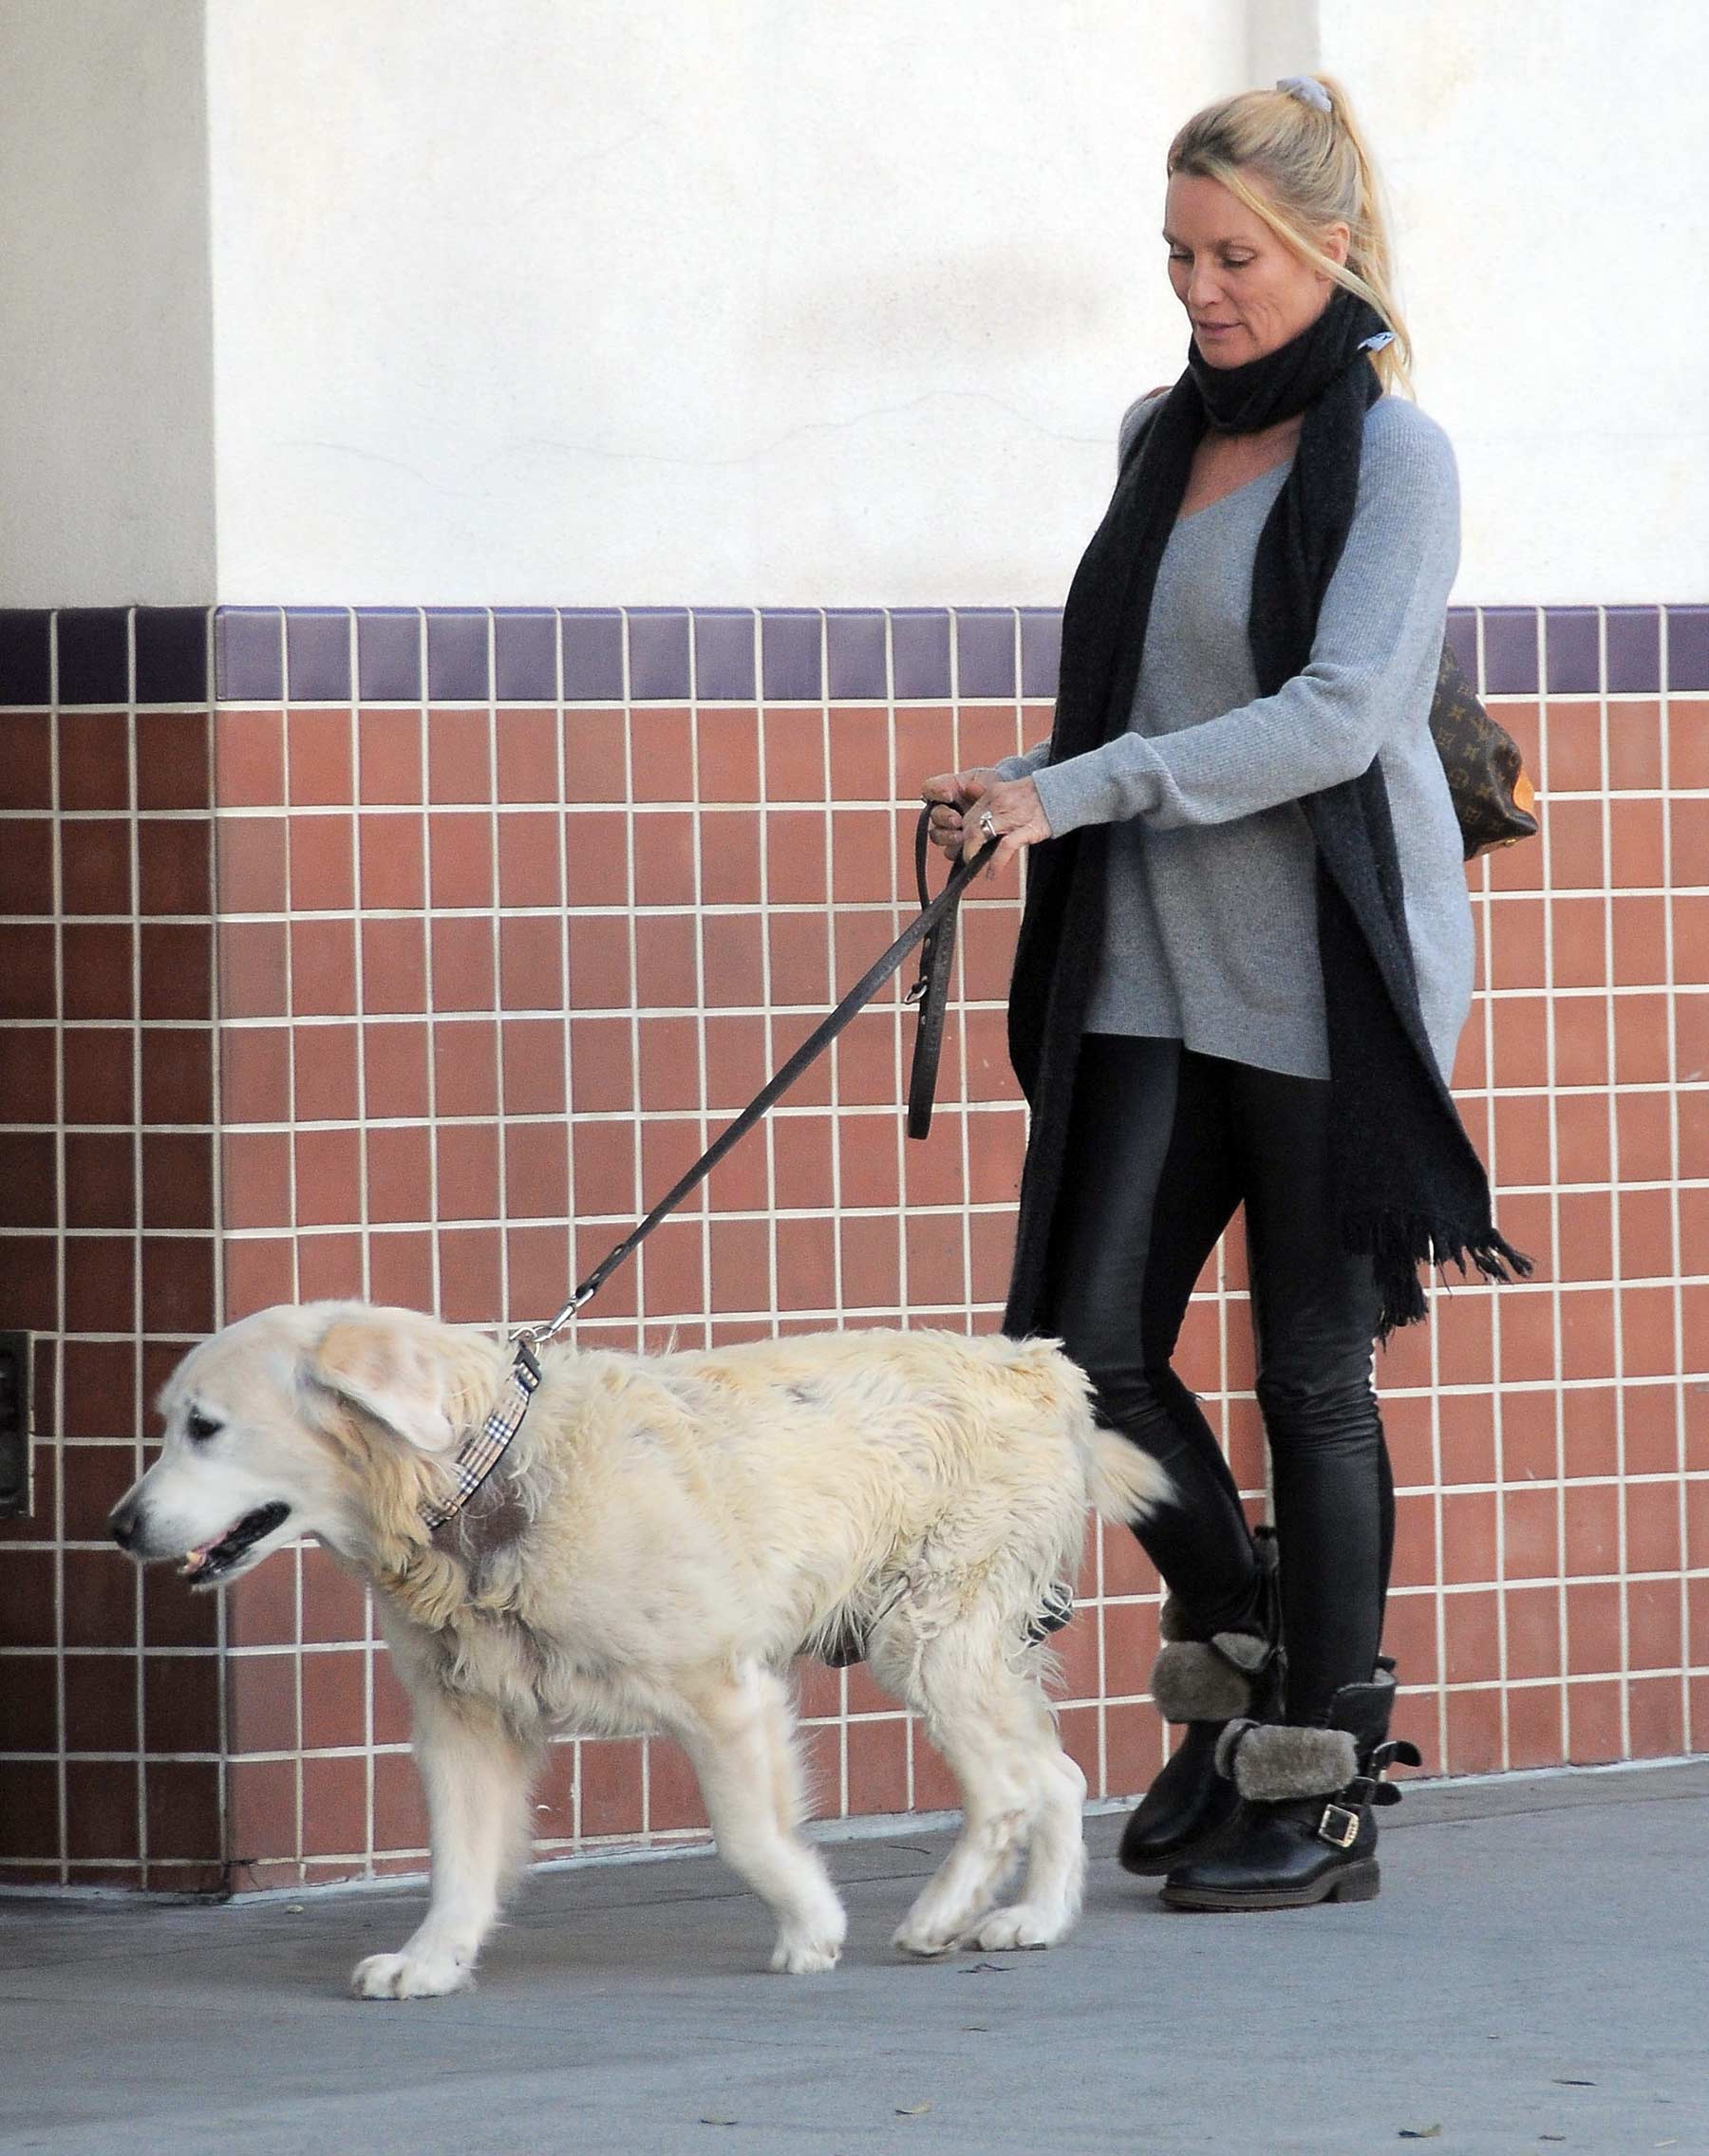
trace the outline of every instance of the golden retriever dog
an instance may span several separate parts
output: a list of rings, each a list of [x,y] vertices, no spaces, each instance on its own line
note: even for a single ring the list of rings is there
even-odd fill
[[[768,1904],[779,1924],[773,1969],[825,1972],[837,1962],[847,1920],[817,1852],[800,1832],[805,1805],[786,1664],[854,1632],[880,1683],[919,1714],[964,1796],[961,1836],[893,1937],[908,1954],[1045,1946],[1062,1938],[1078,1915],[1083,1881],[1082,1773],[1062,1751],[1042,1680],[1050,1663],[1034,1623],[1053,1583],[1077,1578],[1088,1504],[1108,1521],[1133,1522],[1168,1493],[1160,1469],[1092,1417],[1086,1378],[1053,1341],[923,1330],[831,1333],[649,1356],[554,1345],[511,1446],[462,1511],[433,1528],[457,1451],[504,1395],[514,1353],[491,1338],[400,1309],[325,1302],[248,1316],[191,1351],[161,1391],[164,1451],[113,1512],[112,1532],[140,1561],[177,1560],[197,1586],[236,1578],[298,1536],[315,1536],[373,1588],[381,1623],[414,1706],[414,1747],[430,1806],[431,1889],[426,1917],[401,1950],[362,1959],[351,1983],[366,1998],[439,1996],[463,1986],[530,1848],[530,1786],[554,1734],[668,1734],[691,1757],[721,1854]],[[1028,1868],[1013,1906],[991,1905],[1023,1849]]]

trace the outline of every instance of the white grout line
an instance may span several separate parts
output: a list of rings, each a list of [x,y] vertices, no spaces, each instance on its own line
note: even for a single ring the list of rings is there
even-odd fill
[[[1684,1670],[1691,1662],[1690,1539],[1687,1431],[1685,1410],[1685,1336],[1683,1300],[1683,1235],[1681,1202],[1682,1156],[1680,1111],[1679,1034],[1680,1008],[1673,903],[1663,902],[1662,918],[1669,1129],[1670,1209],[1670,1255],[1673,1277],[1673,1345],[1675,1409],[1675,1456],[1679,1476],[1678,1522],[1680,1561],[1681,1686],[1681,1743],[1689,1751],[1695,1736],[1692,1684]],[[1659,617],[1659,705],[1660,785],[1663,801],[1671,801],[1671,663],[1668,610],[1663,607]],[[1672,809],[1663,809],[1662,877],[1663,889],[1671,890],[1675,865]]]
[[[637,889],[634,804],[634,752],[629,647],[629,614],[625,609],[622,624],[624,801],[626,889],[617,902],[628,909],[626,938],[629,990],[629,1035],[634,1113],[629,1118],[632,1217],[639,1219],[646,1209],[642,1154],[642,1068],[639,1028],[639,961],[634,902]],[[638,1352],[644,1347],[647,1285],[644,1244],[632,1254],[634,1304],[633,1345]],[[651,1832],[652,1789],[652,1738],[643,1738],[638,1753],[640,1778],[640,1829],[644,1836]],[[579,1322],[571,1337],[579,1344],[582,1336]],[[692,619],[688,626],[692,666]]]
[[[125,615],[125,713],[127,856],[130,882],[131,1022],[128,1049],[133,1122],[132,1152],[133,1380],[139,1434],[147,1429],[143,1225],[145,1210],[141,1046],[142,984],[142,915],[136,680],[135,609]],[[143,1571],[139,1566],[133,1581],[136,1659],[134,1675],[138,1753],[136,1785],[138,1852],[141,1884],[149,1884],[147,1796],[146,1636]]]
[[[501,890],[502,824],[498,809],[502,791],[499,774],[499,709],[495,693],[485,711],[489,802],[482,807],[489,828],[493,1053],[496,1111],[495,1161],[498,1228],[498,1319],[506,1331],[519,1320],[513,1303],[510,1275],[510,1209],[506,1135],[508,1129],[504,1049],[506,1008],[503,983],[503,922],[505,916]],[[489,690],[496,690],[497,643],[493,612],[485,609],[486,663]]]
[[[1556,1479],[1556,1552],[1557,1653],[1560,1693],[1559,1745],[1564,1758],[1570,1751],[1570,1644],[1567,1542],[1565,1393],[1558,1385],[1553,1389]],[[1544,980],[1551,1004],[1559,1000],[1554,984],[1553,835],[1549,814],[1549,739],[1546,707],[1540,684],[1537,790],[1542,805],[1539,837],[1541,921],[1544,944]],[[1560,1095],[1547,1084],[1544,1097],[1550,1103],[1548,1124],[1549,1175],[1545,1190],[1549,1204],[1550,1247],[1558,1253],[1561,1247],[1560,1196],[1560,1134],[1553,1105]],[[1551,1366],[1558,1373],[1563,1360],[1564,1322],[1558,1265],[1551,1265],[1543,1291],[1549,1297],[1551,1324]],[[1553,1079],[1556,1031],[1552,1020],[1547,1030],[1546,1081]]]
[[[704,1153],[710,1143],[707,1104],[711,1097],[706,1035],[706,969],[704,941],[704,915],[696,904],[691,943],[697,1007],[693,1016],[697,1097],[694,1117],[697,1153]],[[701,796],[701,708],[698,694],[690,702],[688,712],[689,798],[692,804],[689,825],[692,886],[697,901],[704,890],[704,806]],[[709,1349],[713,1343],[713,1211],[709,1189],[704,1184],[690,1195],[698,1210],[702,1294],[701,1344]],[[760,648],[761,620],[757,609],[753,617],[751,651],[755,672],[756,725],[763,723],[761,654]],[[694,640],[692,619],[689,631],[691,653]]]
[[[441,1257],[439,1171],[440,1130],[438,1072],[441,1028],[436,1009],[432,893],[432,858],[431,707],[428,686],[427,618],[424,611],[417,616],[419,703],[417,707],[422,801],[408,808],[419,818],[423,885],[420,921],[423,971],[423,1025],[425,1038],[426,1146],[428,1198],[426,1226],[432,1310],[438,1316],[443,1314],[443,1289]]]
[[[62,806],[62,715],[59,703],[59,615],[57,609],[49,618],[49,779],[52,824],[50,842],[53,918],[55,1143],[57,1195],[55,1269],[55,1431],[64,1432],[66,1393],[65,1368],[69,1314],[66,1298],[67,1205],[65,1123],[67,1036],[66,1025],[65,909]],[[66,1477],[63,1453],[55,1461],[53,1578],[56,1705],[58,1752],[55,1774],[57,1848],[61,1884],[69,1879],[66,1593]],[[131,1446],[133,1472],[141,1472],[140,1423],[134,1411]]]
[[[1611,768],[1608,705],[1606,694],[1606,609],[1598,605],[1599,659],[1598,727],[1604,785],[1600,817],[1603,852],[1604,976],[1610,988],[1605,1003],[1608,1078],[1608,1126],[1611,1235],[1613,1390],[1617,1477],[1624,1485],[1625,1458],[1625,1415],[1624,1363],[1620,1187],[1620,1135],[1617,1091],[1618,1051],[1614,999],[1610,990],[1618,973],[1615,947],[1613,901],[1615,872],[1612,809],[1606,784]],[[1622,1753],[1630,1754],[1630,1667],[1629,1598],[1624,1585],[1627,1568],[1626,1508],[1623,1500],[1616,1508],[1618,1571],[1624,1584],[1619,1596],[1620,1679],[1619,1689]]]
[[[204,664],[208,690],[204,785],[206,830],[205,867],[210,922],[209,949],[209,1140],[212,1184],[214,1324],[219,1330],[227,1322],[225,1161],[224,1157],[222,1001],[219,977],[218,718],[215,611],[210,608],[205,621]],[[231,1770],[234,1734],[231,1711],[231,1632],[227,1597],[216,1597],[215,1628],[216,1738],[216,1792],[219,1861],[222,1878],[230,1878],[233,1787]]]
[[[822,833],[827,895],[825,909],[828,988],[834,1001],[840,993],[838,907],[835,895],[835,797],[829,690],[828,620],[822,610],[817,617],[821,695],[817,716],[820,735],[821,771],[825,799]],[[842,1188],[842,1140],[844,1126],[841,1095],[842,1067],[839,1047],[834,1042],[824,1055],[828,1105],[817,1112],[826,1117],[831,1173],[830,1238],[832,1256],[832,1302],[839,1312],[846,1311],[842,1228],[846,1217]],[[837,1817],[848,1817],[851,1809],[849,1748],[849,1669],[836,1671],[838,1708],[834,1723],[836,1733],[836,1790]],[[761,701],[759,707],[759,725],[762,740],[771,707]],[[759,688],[763,691],[763,675],[757,675]]]
[[[353,1017],[358,1138],[356,1193],[361,1297],[372,1300],[372,1255],[366,1132],[372,1121],[367,1081],[367,1043],[366,958],[362,904],[364,882],[362,840],[364,822],[360,688],[360,654],[355,609],[348,616],[347,652],[351,696],[348,740],[351,778],[349,822],[351,889],[357,901],[353,938]],[[374,1869],[376,1796],[374,1715],[376,1633],[374,1599],[371,1588],[365,1590],[361,1640],[363,1696],[365,1823],[364,1827],[364,1865],[370,1872]],[[299,1720],[299,1744],[305,1734]],[[222,1820],[230,1815],[222,1803]]]

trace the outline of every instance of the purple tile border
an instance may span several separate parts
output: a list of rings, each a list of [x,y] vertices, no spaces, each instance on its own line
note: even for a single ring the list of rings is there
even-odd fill
[[[207,609],[138,607],[134,620],[135,700],[140,704],[205,704],[208,691]]]
[[[557,697],[557,618],[554,609],[495,609],[493,616],[494,701],[539,704],[555,703]]]
[[[1661,683],[1660,609],[1654,606],[1616,605],[1606,609],[1607,692],[1659,695]]]
[[[78,608],[62,609],[58,616],[58,695],[61,705],[110,705],[126,703],[129,696],[130,665],[126,609],[120,608]]]
[[[1539,686],[1538,657],[1538,609],[1533,607],[1502,606],[1482,609],[1485,674],[1481,691],[1486,695],[1535,695]]]
[[[1601,656],[1597,609],[1593,607],[1546,609],[1547,662],[1547,689],[1553,696],[1593,696],[1599,693]]]
[[[959,609],[955,616],[956,686],[959,700],[1012,699],[1016,692],[1015,632],[1016,614],[1013,609]]]
[[[487,702],[491,697],[489,618],[485,610],[433,609],[426,612],[427,696],[431,702]]]
[[[1709,692],[1709,605],[1667,608],[1668,653],[1669,692]]]
[[[694,662],[694,690],[697,702],[752,702],[755,696],[754,617],[753,609],[696,609],[693,614]]]
[[[1446,640],[1453,647],[1466,676],[1475,688],[1477,684],[1477,640],[1475,611],[1472,609],[1450,608],[1447,618]]]
[[[1023,609],[1021,613],[1021,695],[1027,699],[1055,699],[1060,672],[1061,638],[1061,609]]]
[[[421,616],[416,609],[359,609],[356,615],[359,696],[362,702],[419,702],[421,698]]]
[[[222,702],[270,703],[282,702],[284,694],[284,657],[282,632],[282,609],[221,609],[216,618],[216,693]]]
[[[684,608],[631,609],[628,614],[629,693],[632,702],[664,701],[687,703],[690,693],[690,613]]]
[[[828,695],[832,701],[884,700],[889,692],[886,646],[886,616],[882,610],[831,609],[826,612]]]
[[[918,700],[946,701],[951,694],[950,617],[947,609],[910,609],[890,610],[893,695],[897,702]]]
[[[52,621],[47,609],[0,609],[0,707],[47,706],[52,693]]]
[[[206,624],[213,615],[215,697],[230,703],[329,702],[420,702],[424,624],[429,694],[447,701],[548,703],[561,692],[566,702],[618,704],[624,700],[626,620],[634,698],[686,702],[692,678],[701,700],[797,702],[885,700],[892,691],[899,700],[947,701],[952,676],[963,699],[1054,698],[1061,657],[1061,609],[1042,608],[760,609],[761,655],[756,681],[751,608],[231,608],[0,609],[0,709],[47,705],[53,691],[56,624],[59,700],[66,704],[197,703],[206,698]],[[1624,605],[1482,608],[1486,694],[1590,696],[1601,694],[1605,641],[1608,694],[1657,696],[1664,668],[1673,693],[1709,694],[1709,604]],[[1475,672],[1479,609],[1450,608],[1447,634],[1470,672]],[[350,683],[349,622],[355,618],[355,684]],[[1020,652],[1017,684],[1013,628],[1018,618]]]
[[[286,609],[287,695],[292,703],[348,703],[351,694],[349,654],[349,614],[347,609]]]
[[[560,615],[565,702],[621,704],[624,695],[624,626],[621,612],[613,609],[565,609]]]
[[[762,693],[767,702],[819,702],[824,691],[821,663],[821,616],[817,609],[767,609],[761,615]]]

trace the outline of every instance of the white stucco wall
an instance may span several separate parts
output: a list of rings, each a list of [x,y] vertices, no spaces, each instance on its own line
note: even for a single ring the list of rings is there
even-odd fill
[[[0,79],[6,102],[0,158],[0,605],[206,603],[214,581],[212,400],[201,0],[9,0],[0,10]]]
[[[1178,114],[1239,74],[1245,15],[1237,5],[944,0],[779,7],[769,0],[514,0],[503,9],[432,0],[294,0],[288,19],[249,0],[211,0],[210,45],[222,599],[836,602],[1056,599],[1108,484],[1114,422],[1131,389],[1178,370],[1181,336],[1159,266],[1157,170]]]
[[[1397,207],[1402,293],[1420,353],[1418,395],[1457,443],[1466,506],[1462,601],[1701,599],[1709,590],[1709,457],[1704,456],[1706,155],[1698,106],[1709,69],[1709,13],[1690,0],[1590,0],[1528,9],[1455,0],[13,0],[0,11],[9,123],[0,140],[9,396],[0,402],[0,598],[14,605],[111,602],[1056,603],[1108,489],[1114,421],[1133,392],[1179,372],[1186,347],[1157,237],[1165,144],[1181,117],[1212,95],[1317,64],[1343,77],[1364,115]]]
[[[1709,589],[1709,286],[1697,268],[1709,253],[1708,10],[1692,0],[1585,0],[1549,7],[1495,6],[1464,0],[1321,0],[1320,64],[1346,81],[1363,111],[1393,197],[1409,318],[1420,351],[1418,395],[1456,443],[1464,496],[1464,552],[1458,595],[1476,602],[1702,600]]]

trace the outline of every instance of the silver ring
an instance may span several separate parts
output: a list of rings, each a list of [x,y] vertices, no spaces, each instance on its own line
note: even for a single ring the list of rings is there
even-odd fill
[[[988,839],[996,839],[999,835],[988,811],[982,814],[980,820],[980,827],[982,831]]]

